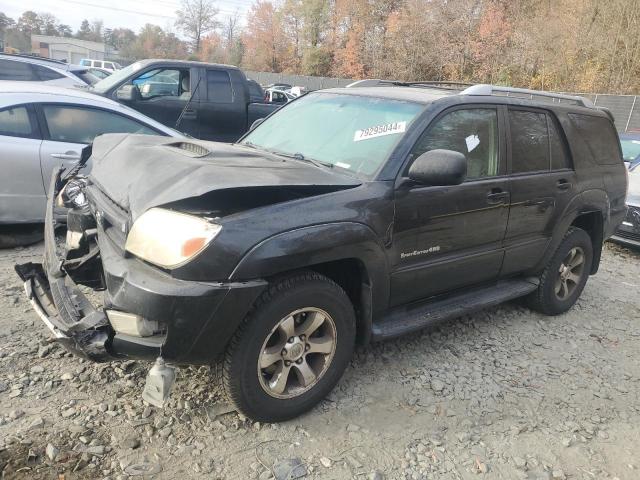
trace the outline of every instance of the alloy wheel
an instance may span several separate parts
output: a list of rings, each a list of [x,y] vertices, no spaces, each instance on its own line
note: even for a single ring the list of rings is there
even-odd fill
[[[580,282],[583,274],[585,262],[585,255],[584,250],[580,247],[574,247],[568,252],[559,268],[558,275],[555,286],[555,294],[559,300],[565,300],[572,295]]]
[[[258,358],[258,376],[262,387],[270,396],[282,399],[287,399],[299,396],[313,387],[327,371],[335,353],[337,336],[335,322],[327,312],[313,306],[296,310],[280,320],[265,339]]]

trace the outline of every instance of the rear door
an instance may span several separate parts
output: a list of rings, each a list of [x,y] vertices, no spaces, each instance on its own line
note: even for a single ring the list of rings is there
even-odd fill
[[[199,112],[201,118],[199,138],[224,142],[234,142],[247,130],[247,109],[248,87],[244,78],[240,79],[237,71],[220,68],[203,68],[203,89]]]
[[[433,121],[413,148],[411,158],[416,158],[427,151],[438,149],[454,150],[464,154],[468,162],[467,178],[463,184],[454,186],[428,186],[406,183],[398,187],[395,196],[395,217],[390,261],[392,265],[391,290],[392,306],[436,295],[453,289],[496,280],[503,260],[502,244],[507,224],[509,199],[508,180],[505,174],[504,137],[500,125],[497,105],[463,106],[449,110]]]
[[[96,136],[106,133],[126,133],[159,134],[156,130],[134,119],[106,109],[70,104],[38,104],[37,109],[44,136],[40,149],[40,161],[45,189],[48,189],[52,173],[56,167],[61,165],[68,168],[77,162],[80,158],[82,148],[93,141]]]
[[[44,218],[45,202],[46,198],[41,176],[39,158],[38,154],[42,140],[32,105],[18,105],[0,109],[0,142],[2,149],[0,156],[0,167],[3,173],[0,177],[0,223],[42,222]]]
[[[571,163],[563,131],[553,113],[546,110],[520,107],[510,107],[505,111],[507,127],[509,131],[508,142],[511,199],[509,220],[505,241],[506,252],[504,265],[501,274],[505,276],[523,271],[536,265],[543,255],[550,240],[557,217],[561,215],[568,203],[575,194],[576,184],[576,175]]]

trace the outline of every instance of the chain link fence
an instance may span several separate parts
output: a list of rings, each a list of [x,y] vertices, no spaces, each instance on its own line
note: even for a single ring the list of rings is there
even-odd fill
[[[615,119],[616,126],[619,132],[640,132],[640,101],[637,101],[637,96],[631,95],[597,94],[579,94],[591,100],[595,105],[608,108],[612,113]],[[263,85],[278,83],[285,83],[294,86],[301,86],[310,91],[329,88],[343,87],[354,81],[353,79],[292,75],[277,73],[246,71],[247,76]],[[544,101],[550,101],[550,99],[540,97]]]

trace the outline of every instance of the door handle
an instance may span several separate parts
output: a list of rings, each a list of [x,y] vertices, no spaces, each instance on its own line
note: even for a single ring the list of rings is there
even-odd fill
[[[565,179],[559,179],[556,185],[558,189],[561,190],[568,190],[571,188],[572,184]]]
[[[197,117],[197,113],[195,109],[186,109],[188,110],[184,110],[182,118],[185,119],[194,119]]]
[[[50,156],[57,159],[66,160],[80,160],[80,156],[78,153],[74,152],[68,152],[64,153],[54,153],[50,154]]]
[[[548,200],[529,200],[524,202],[524,206],[545,206],[549,203]]]
[[[499,188],[493,188],[487,195],[487,199],[488,203],[492,204],[496,204],[503,203],[508,197],[508,192],[504,191]]]

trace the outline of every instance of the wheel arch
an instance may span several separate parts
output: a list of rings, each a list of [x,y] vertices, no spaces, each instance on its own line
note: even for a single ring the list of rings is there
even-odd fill
[[[541,271],[559,246],[569,228],[576,227],[585,230],[591,239],[593,248],[593,260],[590,275],[598,272],[604,238],[604,227],[610,216],[610,201],[605,191],[597,189],[585,191],[575,196],[565,209],[555,227],[551,240],[543,257],[536,270]]]
[[[389,296],[388,269],[384,248],[375,232],[366,225],[354,222],[341,222],[310,226],[282,233],[269,238],[252,248],[241,260],[232,273],[230,279],[238,281],[259,278],[270,280],[301,270],[311,270],[330,278],[344,289],[353,304],[356,315],[358,343],[366,343],[370,340],[372,323],[374,314],[386,308]]]

